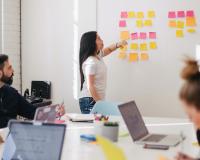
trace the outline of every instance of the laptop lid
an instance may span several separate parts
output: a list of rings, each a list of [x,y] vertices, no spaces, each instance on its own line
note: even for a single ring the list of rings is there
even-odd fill
[[[57,114],[56,110],[57,112],[57,108],[59,105],[57,104],[55,105],[48,105],[50,106],[41,107],[37,108],[36,112],[35,113],[34,119],[35,121],[50,122],[54,122],[56,119]]]
[[[43,160],[59,160],[61,157],[66,127],[66,125],[62,124],[58,125],[54,124],[50,124],[38,122],[28,122],[10,121],[9,123],[9,127],[10,131],[6,140],[2,159],[5,160],[36,160],[34,159]]]
[[[130,102],[118,105],[119,109],[127,127],[131,136],[133,140],[133,141],[137,141],[146,136],[147,134],[148,136],[148,131],[146,127],[140,112],[139,111],[137,107],[135,102],[133,101]]]

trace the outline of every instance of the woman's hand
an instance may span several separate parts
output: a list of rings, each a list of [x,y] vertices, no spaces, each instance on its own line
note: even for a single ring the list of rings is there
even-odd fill
[[[187,155],[182,153],[178,153],[178,154],[175,158],[175,160],[198,160],[196,159],[195,159]]]
[[[122,48],[127,45],[128,45],[127,41],[123,40],[124,41],[121,41],[116,44],[117,48]]]
[[[65,108],[64,104],[60,105],[59,105],[57,109],[57,113],[60,117],[64,115],[65,113]]]

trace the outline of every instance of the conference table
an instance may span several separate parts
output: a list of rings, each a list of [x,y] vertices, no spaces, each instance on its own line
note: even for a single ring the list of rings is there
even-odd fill
[[[167,160],[174,159],[175,155],[179,152],[183,152],[190,155],[195,157],[199,156],[199,148],[196,144],[197,140],[196,139],[195,130],[193,126],[188,119],[169,118],[149,117],[144,117],[145,123],[150,133],[169,134],[183,134],[187,138],[181,143],[175,147],[172,147],[168,150],[160,150],[144,149],[142,145],[135,144],[129,135],[125,136],[120,136],[121,134],[128,133],[127,128],[121,116],[111,116],[109,120],[111,121],[115,121],[119,122],[120,126],[119,131],[119,139],[115,144],[122,149],[127,159],[128,160],[162,160]],[[95,160],[104,160],[105,158],[103,151],[99,145],[85,142],[80,139],[80,134],[95,134],[95,123],[72,122],[67,119],[65,114],[64,118],[66,121],[67,127],[62,154],[62,160]],[[4,129],[0,129],[0,134],[3,136],[4,140],[8,132],[8,128]],[[2,156],[3,148],[3,144],[0,144],[0,156]]]

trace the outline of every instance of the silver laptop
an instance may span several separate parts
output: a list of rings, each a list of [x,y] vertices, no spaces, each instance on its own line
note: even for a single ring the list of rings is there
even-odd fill
[[[7,138],[5,142],[4,150],[2,160],[60,160],[62,152],[63,145],[66,127],[66,125],[62,124],[52,124],[37,122],[28,122],[12,121],[12,119],[9,123],[9,127],[10,131]]]
[[[181,136],[175,135],[154,134],[150,134],[148,131],[147,127],[146,127],[140,112],[139,113],[138,107],[137,107],[135,102],[133,101],[130,102],[118,105],[119,109],[126,124],[132,138],[136,143],[143,144],[151,144],[160,145],[175,146],[180,143],[183,139]]]
[[[37,108],[36,112],[35,113],[34,119],[35,121],[50,122],[55,122],[57,115],[57,108],[60,106],[57,104],[55,105],[51,105],[43,107],[41,107]]]

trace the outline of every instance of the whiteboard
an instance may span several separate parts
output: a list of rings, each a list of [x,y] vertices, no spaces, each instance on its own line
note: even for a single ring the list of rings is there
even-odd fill
[[[139,29],[132,25],[132,31],[140,32],[141,31],[157,31],[157,41],[158,49],[149,53],[150,56],[149,61],[133,63],[119,59],[118,56],[119,51],[114,52],[113,54],[104,59],[108,67],[107,94],[107,100],[122,102],[130,100],[135,100],[143,115],[148,116],[166,116],[171,117],[184,116],[178,96],[180,87],[182,83],[179,75],[183,64],[182,61],[184,55],[187,55],[195,57],[196,44],[200,44],[200,30],[199,26],[200,20],[200,9],[199,11],[200,1],[196,0],[170,0],[166,1],[158,0],[97,0],[97,31],[104,41],[105,46],[113,43],[119,41],[119,29],[118,25],[121,11],[141,11],[146,12],[150,10],[154,10],[156,14],[153,27],[151,29],[147,28]],[[168,11],[178,11],[180,10],[194,10],[197,23],[196,33],[194,34],[185,33],[184,38],[176,38],[175,29],[168,28]]]

